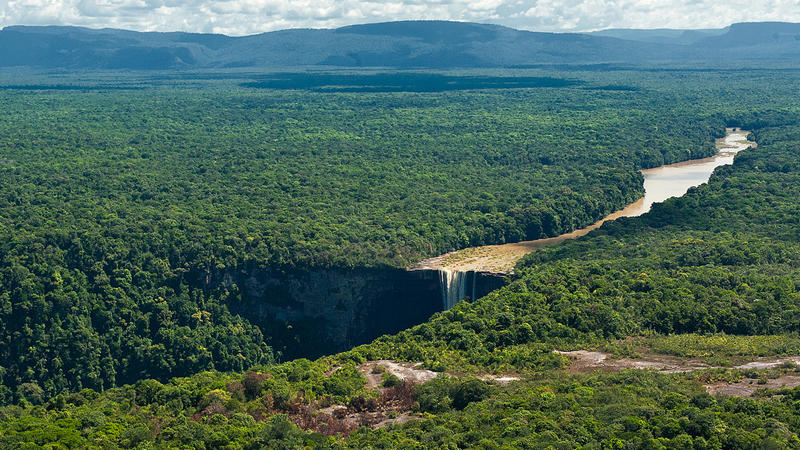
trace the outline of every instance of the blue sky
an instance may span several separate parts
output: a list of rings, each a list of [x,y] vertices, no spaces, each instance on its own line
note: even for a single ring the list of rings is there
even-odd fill
[[[111,27],[143,31],[182,31],[247,35],[289,28],[333,28],[347,25],[399,20],[451,20],[493,23],[531,31],[575,32],[614,28],[677,28],[682,29],[721,28],[736,22],[755,21],[777,21],[800,22],[800,0],[501,0],[186,0],[0,0],[0,26],[17,25],[74,25],[95,28]]]

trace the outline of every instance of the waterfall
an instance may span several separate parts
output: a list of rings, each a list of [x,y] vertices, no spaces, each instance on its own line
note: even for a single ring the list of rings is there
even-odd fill
[[[475,302],[477,298],[476,295],[476,286],[477,282],[478,274],[477,272],[473,272],[473,280],[472,291],[471,302]]]
[[[441,268],[439,269],[440,285],[442,294],[443,310],[448,310],[461,300],[467,295],[467,275],[471,272],[463,271],[457,271]],[[475,285],[477,277],[473,271],[473,278],[472,295],[474,299],[476,287]]]

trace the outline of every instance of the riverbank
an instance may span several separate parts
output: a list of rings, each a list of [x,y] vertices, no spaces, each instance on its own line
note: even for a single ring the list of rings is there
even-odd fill
[[[515,243],[474,247],[452,252],[422,261],[408,268],[408,270],[439,270],[485,272],[499,274],[511,274],[517,262],[525,255],[540,248],[556,245],[566,240],[578,238],[601,226],[604,222],[622,217],[636,217],[649,211],[653,203],[662,202],[671,197],[684,195],[689,188],[706,182],[716,167],[732,164],[735,154],[747,148],[757,146],[754,142],[746,140],[749,132],[736,128],[728,128],[726,137],[717,141],[718,153],[713,157],[682,162],[641,171],[645,179],[644,184],[646,193],[644,197],[622,209],[587,227],[555,237]]]

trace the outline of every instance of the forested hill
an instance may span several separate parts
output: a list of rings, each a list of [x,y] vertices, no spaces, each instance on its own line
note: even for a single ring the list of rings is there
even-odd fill
[[[77,27],[43,27],[9,26],[0,31],[0,67],[27,67],[57,69],[125,69],[148,70],[213,68],[273,68],[307,66],[420,68],[464,68],[521,67],[544,64],[625,63],[632,64],[656,61],[699,61],[735,59],[779,60],[794,59],[800,54],[800,24],[780,23],[745,23],[732,25],[726,33],[691,33],[682,39],[663,39],[645,43],[641,33],[607,34],[630,38],[624,39],[599,35],[542,33],[522,31],[496,25],[435,21],[406,21],[352,26],[335,29],[301,29],[285,30],[244,37],[232,37],[212,34],[139,32],[110,29],[97,30]]]

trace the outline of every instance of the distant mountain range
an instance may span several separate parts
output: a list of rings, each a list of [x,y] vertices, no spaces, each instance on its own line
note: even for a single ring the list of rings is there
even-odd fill
[[[607,30],[588,34],[528,32],[495,25],[459,22],[431,21],[405,21],[351,26],[335,29],[292,29],[244,37],[176,32],[165,33],[55,26],[48,27],[10,26],[0,30],[0,67],[24,67],[54,69],[119,69],[152,70],[219,68],[284,68],[310,66],[416,68],[422,69],[527,67],[548,64],[642,63],[664,61],[712,61],[732,58],[762,60],[800,60],[800,24],[775,22],[735,24],[720,30]]]
[[[671,29],[610,29],[588,33],[587,34],[598,36],[613,37],[628,40],[653,43],[686,45],[691,44],[710,36],[716,36],[725,34],[730,30],[730,26],[725,28],[717,29],[683,30]]]

